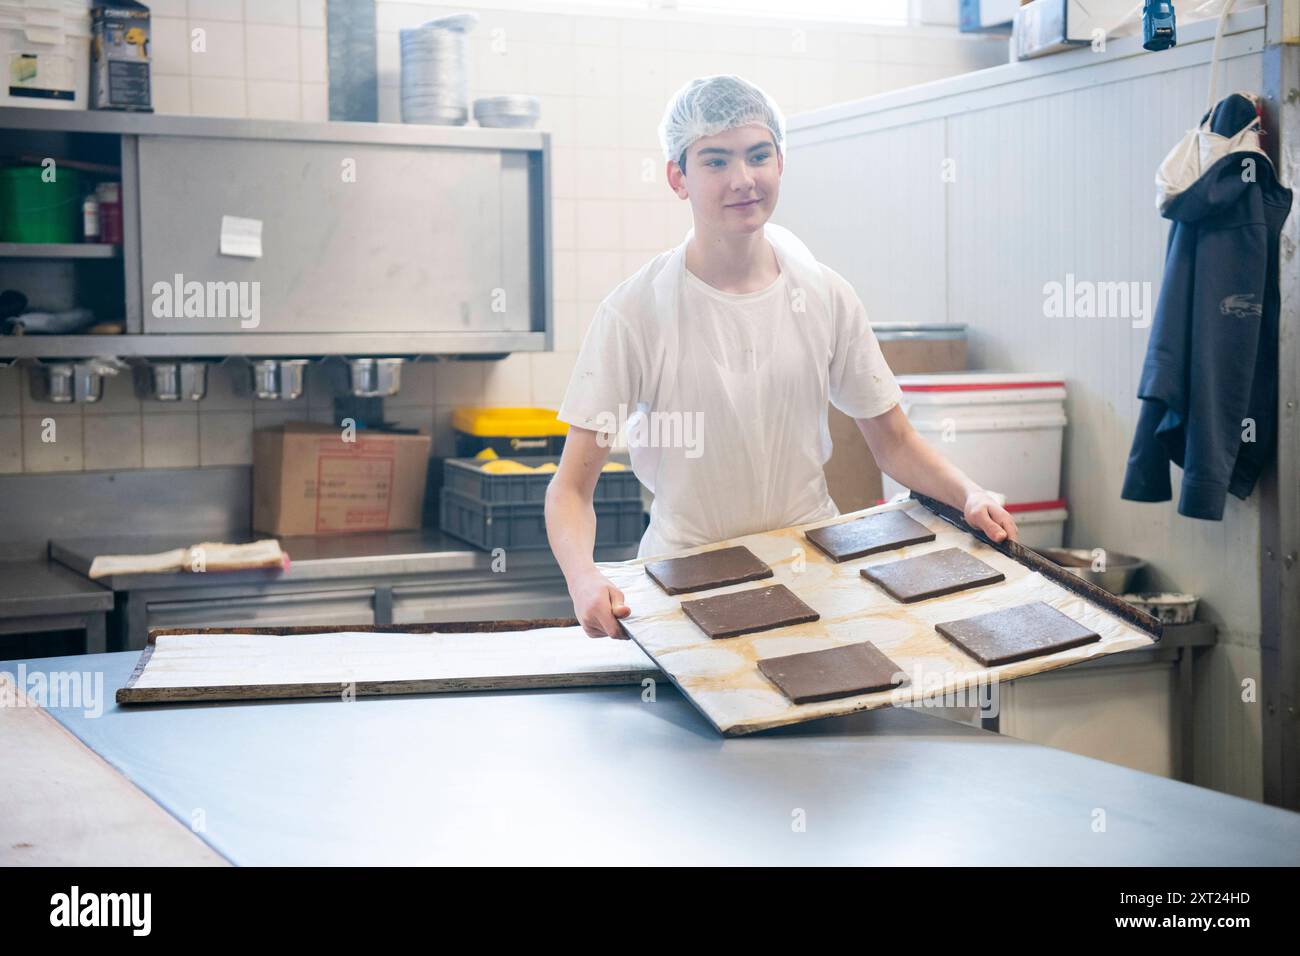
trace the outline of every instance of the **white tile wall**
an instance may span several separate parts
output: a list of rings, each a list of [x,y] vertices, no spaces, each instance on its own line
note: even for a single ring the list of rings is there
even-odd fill
[[[300,5],[299,0],[245,0],[244,8],[245,12],[244,18],[247,23],[270,24],[293,27],[298,27],[300,18],[299,9]]]
[[[82,417],[79,409],[65,406],[55,411],[25,416],[21,419],[24,468],[27,472],[80,471],[83,467],[82,432]]]
[[[244,29],[246,46],[246,77],[250,80],[272,80],[300,83],[299,31],[296,26],[287,26],[260,24],[247,24]]]
[[[145,415],[142,420],[143,465],[147,468],[174,468],[195,467],[199,466],[199,416],[196,410],[191,408],[173,412]]]
[[[291,120],[301,119],[302,101],[300,83],[274,80],[249,80],[247,88],[249,107],[248,115],[253,118]]]
[[[115,470],[143,467],[143,417],[139,412],[131,414],[86,415],[83,419],[83,463],[85,470]]]
[[[251,410],[239,411],[209,411],[205,408],[198,418],[198,444],[199,464],[204,466],[215,465],[239,465],[252,463],[252,446],[253,414]]]
[[[247,86],[244,80],[203,76],[191,76],[190,81],[191,103],[195,115],[227,117],[247,117]]]
[[[188,0],[188,15],[192,18],[198,19],[223,20],[242,22],[244,18],[244,3],[240,0]],[[260,4],[263,0],[250,0],[249,6],[255,6]]]
[[[189,72],[195,76],[222,77],[240,79],[247,75],[248,61],[245,54],[245,28],[242,23],[212,20],[190,19],[188,23],[190,46],[188,53]],[[249,27],[254,32],[258,27]]]
[[[10,474],[23,472],[22,423],[20,418],[15,416],[0,417],[0,474]]]
[[[690,224],[689,206],[667,190],[655,129],[671,93],[693,76],[734,70],[766,88],[788,114],[1004,61],[1006,44],[967,38],[893,32],[694,17],[669,11],[623,15],[553,14],[483,7],[471,1],[481,21],[470,35],[473,95],[525,91],[542,98],[542,126],[553,134],[555,351],[490,362],[426,361],[404,368],[402,392],[388,403],[390,419],[434,430],[437,453],[451,453],[450,415],[456,405],[511,404],[558,407],[581,343],[599,303],[612,287],[659,252],[680,242]],[[239,464],[251,462],[251,430],[292,420],[329,420],[331,389],[317,368],[309,369],[307,395],[292,404],[258,402],[234,393],[232,362],[209,369],[207,397],[200,403],[168,405],[136,399],[129,374],[108,381],[102,403],[61,407],[32,401],[22,370],[0,367],[0,472]],[[329,117],[325,0],[152,0],[155,111],[164,113],[323,121]],[[398,121],[399,29],[465,8],[417,1],[378,0],[376,7],[381,120]],[[40,422],[50,416],[57,422],[57,442],[40,442]],[[195,51],[195,30],[202,30],[203,52]]]
[[[187,0],[152,4],[152,53],[154,60],[155,111],[161,113],[288,119],[327,120],[327,56],[325,0]]]

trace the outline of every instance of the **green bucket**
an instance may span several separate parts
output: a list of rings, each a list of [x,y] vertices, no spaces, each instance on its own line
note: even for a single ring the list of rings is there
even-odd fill
[[[44,181],[45,168],[40,166],[23,166],[0,169],[0,241],[23,243],[70,243],[79,241],[82,197],[80,177],[76,170],[54,167],[54,181]]]

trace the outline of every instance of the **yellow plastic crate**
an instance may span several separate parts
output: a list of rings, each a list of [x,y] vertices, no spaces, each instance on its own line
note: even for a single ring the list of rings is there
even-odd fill
[[[485,448],[491,448],[501,456],[559,455],[569,426],[557,419],[555,410],[531,407],[504,407],[488,408],[456,407],[452,414],[452,426],[456,433],[457,457],[473,457]]]

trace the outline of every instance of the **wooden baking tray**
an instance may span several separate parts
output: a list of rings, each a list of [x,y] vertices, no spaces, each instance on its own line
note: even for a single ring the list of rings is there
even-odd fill
[[[338,697],[344,692],[357,696],[440,693],[467,691],[529,689],[636,684],[659,675],[653,663],[623,642],[592,640],[570,618],[351,627],[291,627],[177,628],[150,629],[146,647],[126,684],[115,693],[119,704]],[[214,676],[240,672],[241,661],[249,661],[248,651],[278,651],[258,637],[290,639],[323,635],[429,635],[432,641],[440,634],[450,635],[440,648],[441,660],[397,664],[410,674],[378,680],[258,680],[254,663],[244,665],[248,678],[214,683],[169,678],[166,668],[179,664],[192,674],[193,668],[185,658],[173,658],[171,648],[158,655],[158,640],[190,634],[215,641],[229,639],[230,654],[199,665],[211,666]],[[365,640],[349,640],[339,648],[349,654],[366,654]],[[321,670],[319,647],[303,661],[303,670]],[[504,644],[492,638],[536,631],[526,639]],[[450,638],[482,634],[473,641]]]
[[[985,534],[967,524],[961,512],[932,498],[913,492],[910,497],[950,524],[1028,568],[1041,574],[1149,635],[1158,643],[1162,637],[1163,625],[1159,620],[1111,593],[1074,574],[1031,549],[1014,541],[994,542]]]
[[[1018,544],[995,544],[965,524],[960,513],[931,499],[915,496],[909,501],[883,505],[813,524],[735,538],[680,553],[696,553],[733,545],[746,545],[773,569],[773,578],[708,591],[708,596],[762,585],[785,584],[822,615],[821,621],[712,641],[680,611],[681,596],[666,595],[643,570],[643,560],[598,565],[623,593],[632,613],[619,624],[723,736],[735,736],[815,719],[888,706],[936,706],[935,700],[961,700],[955,706],[969,706],[972,691],[992,696],[999,682],[1130,649],[1152,646],[1161,635],[1160,622]],[[1101,634],[1101,641],[986,669],[946,640],[933,625],[1036,600],[1043,601]],[[760,659],[854,643],[869,640],[910,676],[905,684],[888,690],[801,705],[792,704],[757,668]],[[948,548],[959,547],[1005,573],[1004,582],[902,605],[859,577],[859,570],[870,565]],[[936,540],[840,563],[831,562],[802,536],[806,529],[900,508],[936,534]]]

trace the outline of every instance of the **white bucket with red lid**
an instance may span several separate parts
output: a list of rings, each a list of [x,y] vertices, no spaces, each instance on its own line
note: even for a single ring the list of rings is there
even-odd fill
[[[1058,373],[976,372],[897,376],[904,398],[901,406],[918,433],[982,487],[1002,494],[1011,503],[1050,502],[1060,498],[1060,473],[1063,432],[1067,421],[1064,406],[1066,391],[1064,377]],[[886,499],[904,488],[886,474],[882,485]]]
[[[1036,549],[1063,547],[1065,524],[1069,514],[1063,498],[1049,501],[1010,503],[1004,505],[1016,521],[1020,544]]]

